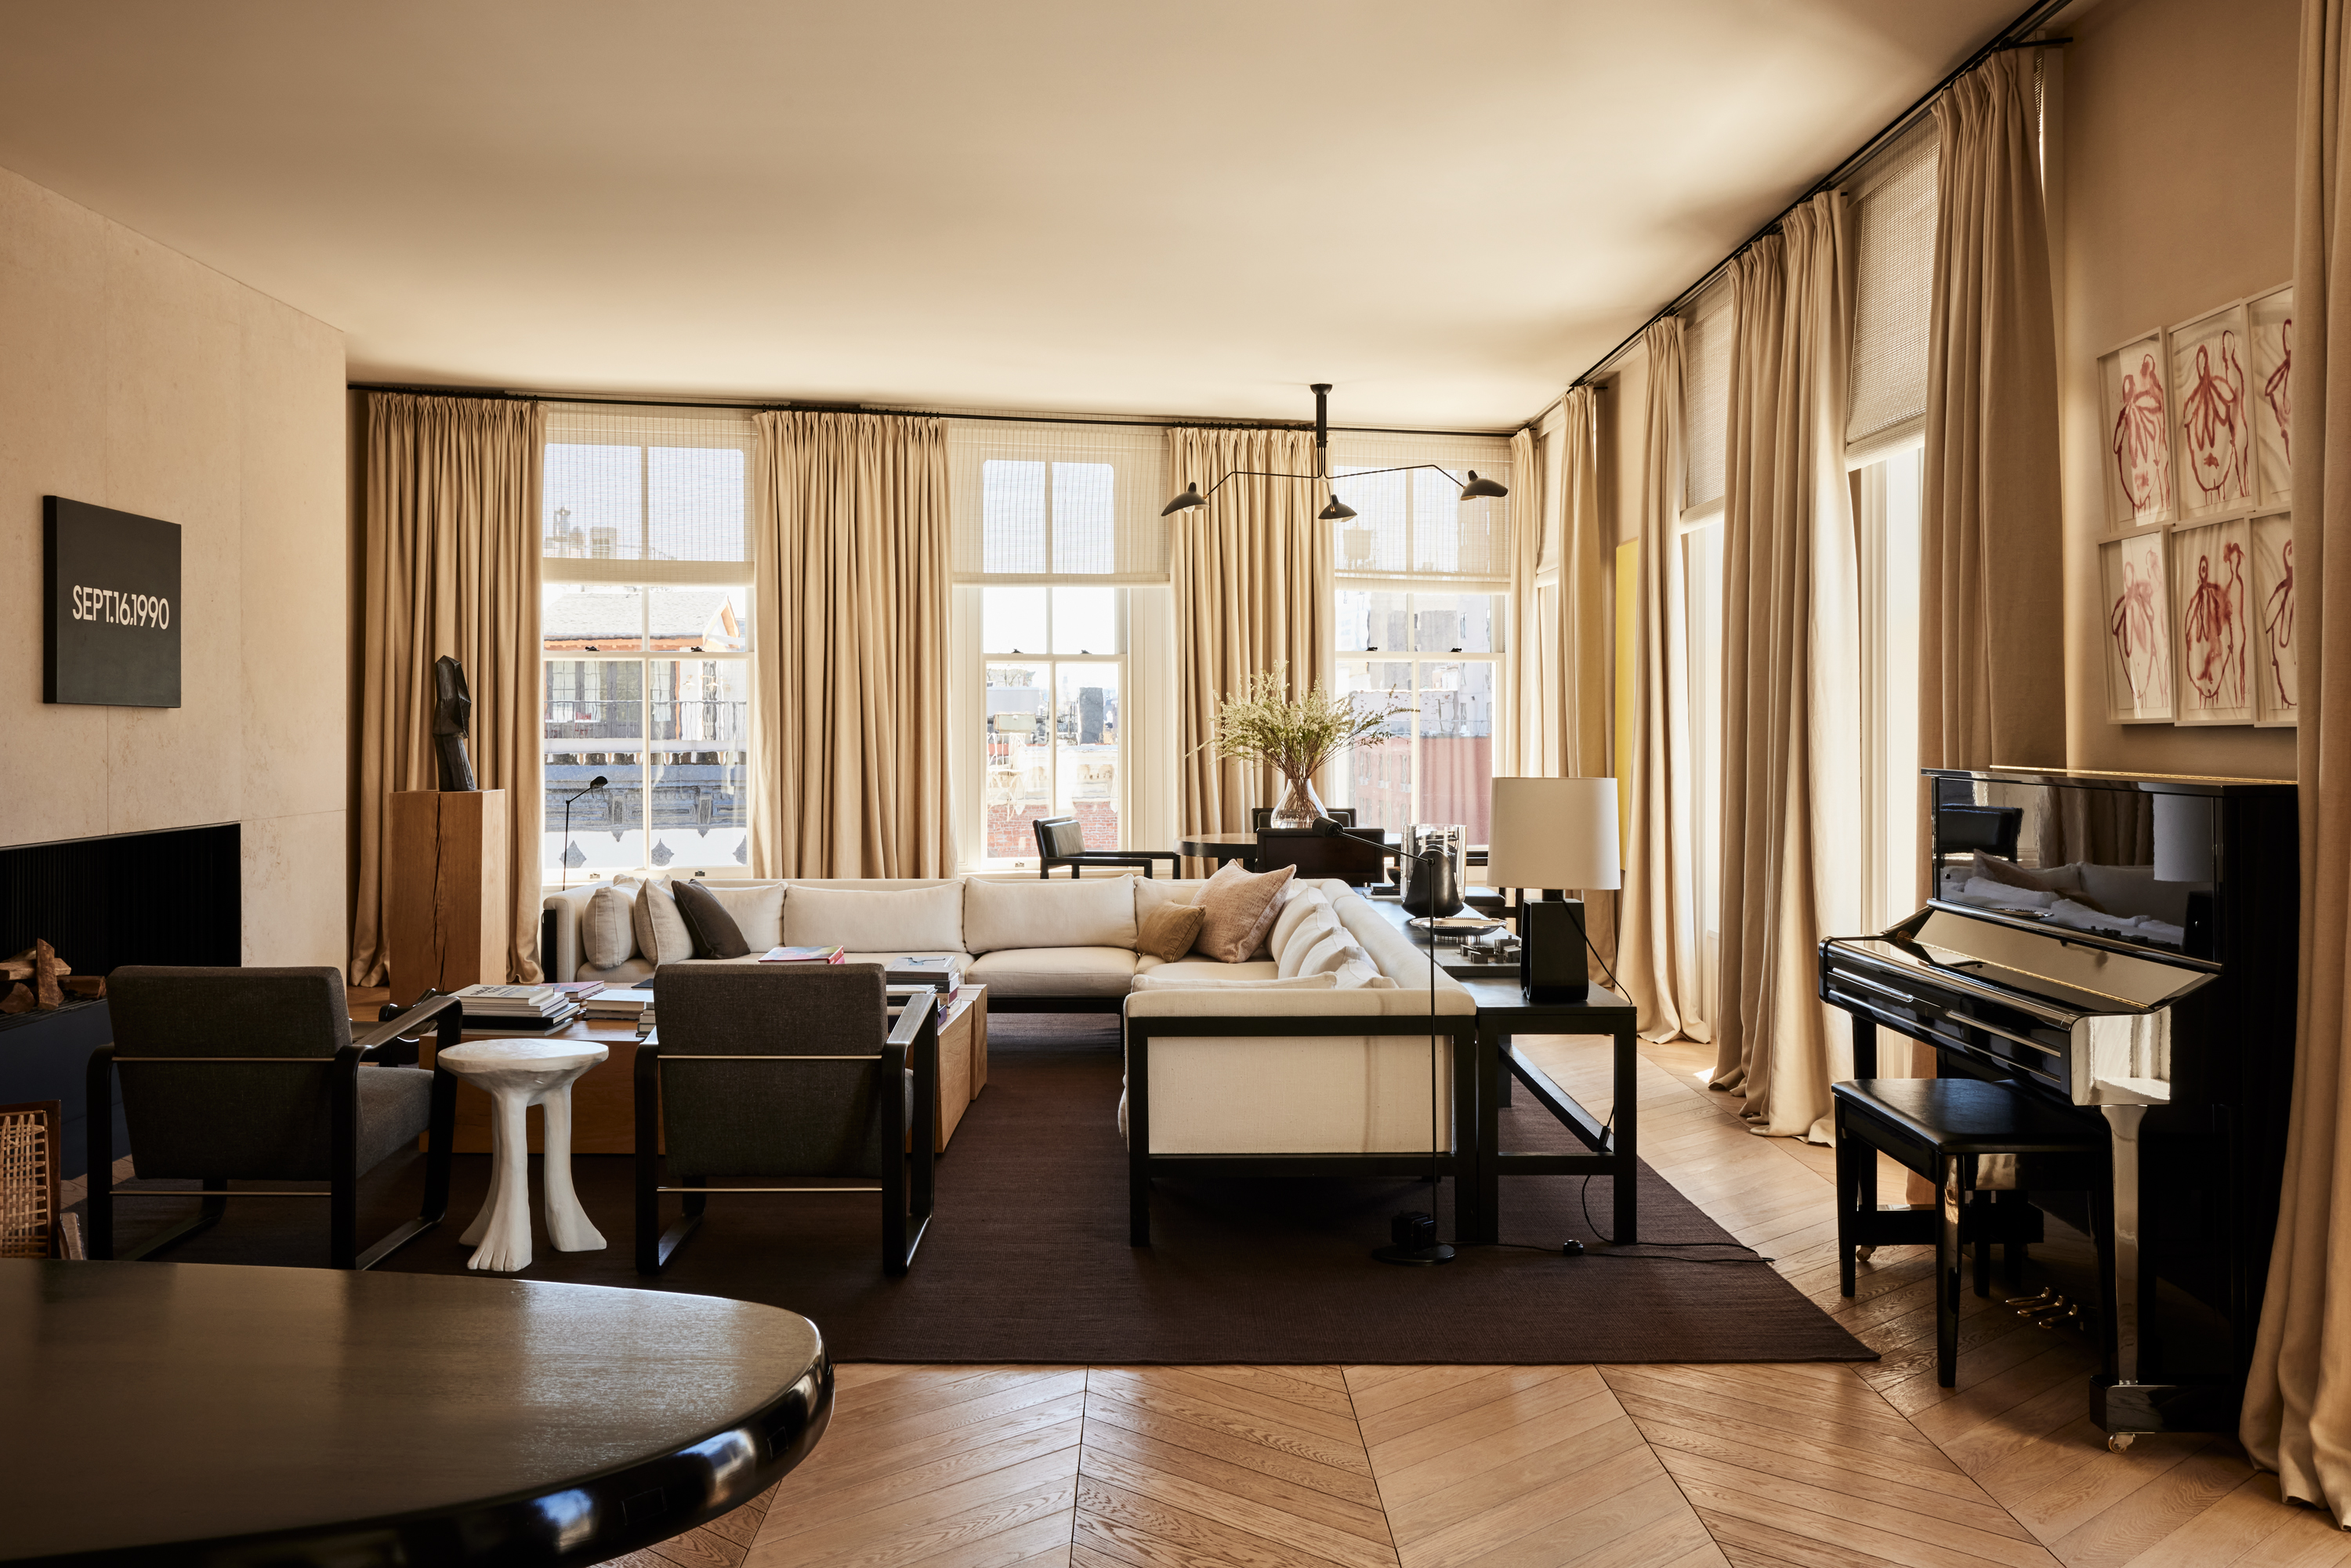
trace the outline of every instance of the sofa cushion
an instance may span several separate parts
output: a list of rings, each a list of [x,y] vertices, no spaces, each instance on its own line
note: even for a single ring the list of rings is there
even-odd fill
[[[636,953],[633,922],[636,890],[632,887],[608,885],[596,888],[588,900],[580,923],[580,960],[583,964],[604,971],[628,962]]]
[[[782,943],[792,946],[838,945],[853,951],[963,951],[964,886],[950,881],[930,886],[895,890],[847,888],[793,883],[785,896]]]
[[[1299,926],[1317,913],[1329,914],[1329,900],[1316,888],[1293,883],[1268,935],[1267,943],[1270,955],[1279,962],[1284,955],[1290,938]]]
[[[1166,962],[1180,960],[1193,949],[1206,913],[1196,904],[1170,903],[1162,904],[1138,922],[1135,946],[1139,954]]]
[[[998,950],[1026,948],[1135,947],[1137,929],[1135,899],[1130,885],[1134,878],[998,881],[974,878],[964,885],[963,946],[975,955]]]
[[[1368,957],[1358,956],[1343,964],[1333,974],[1339,988],[1397,989],[1398,982],[1380,972]]]
[[[694,881],[673,883],[674,900],[693,940],[695,957],[727,959],[749,956],[750,948],[729,912],[705,887]]]
[[[786,890],[781,883],[743,883],[706,881],[697,883],[717,900],[735,923],[749,950],[757,956],[782,944],[782,914]]]
[[[1254,873],[1242,870],[1238,862],[1228,862],[1207,882],[1197,901],[1206,913],[1196,949],[1207,957],[1229,963],[1255,960],[1278,915],[1280,896],[1296,873],[1294,866],[1285,866],[1270,873]]]
[[[1208,977],[1193,975],[1168,975],[1169,965],[1158,971],[1135,977],[1134,990],[1228,989],[1289,990],[1334,989],[1339,982],[1334,976],[1327,974],[1296,977],[1254,978]]]
[[[1135,954],[1129,948],[1088,946],[1084,946],[1000,948],[973,959],[964,972],[968,982],[988,986],[991,996],[1007,998],[1084,996],[1122,997],[1129,991],[1134,976]]]
[[[1279,973],[1285,977],[1303,973],[1303,961],[1318,945],[1333,936],[1344,937],[1343,930],[1327,908],[1310,911],[1306,918],[1291,924],[1286,936],[1272,944]]]
[[[654,965],[642,957],[633,956],[614,967],[601,968],[583,963],[570,978],[577,981],[595,981],[609,986],[619,987],[632,986],[654,974]]]
[[[676,906],[674,897],[666,880],[657,879],[637,883],[632,919],[637,955],[658,967],[661,964],[685,960],[695,956],[691,935]]]
[[[1228,964],[1195,957],[1179,962],[1151,965],[1138,964],[1138,974],[1177,978],[1207,978],[1267,980],[1278,978],[1277,966],[1270,960]]]
[[[1335,928],[1306,949],[1291,971],[1294,975],[1308,976],[1335,973],[1343,966],[1352,961],[1361,962],[1368,966],[1371,960],[1365,951],[1344,932]]]

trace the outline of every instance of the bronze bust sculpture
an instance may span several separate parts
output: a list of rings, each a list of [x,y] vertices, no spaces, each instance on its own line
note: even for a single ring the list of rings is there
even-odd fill
[[[455,658],[444,654],[434,662],[436,701],[433,727],[438,766],[438,789],[444,792],[471,792],[478,789],[466,742],[472,707],[469,688],[462,667]]]

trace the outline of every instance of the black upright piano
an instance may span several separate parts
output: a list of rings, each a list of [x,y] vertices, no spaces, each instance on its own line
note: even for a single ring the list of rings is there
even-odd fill
[[[1927,771],[1932,802],[1927,906],[1877,936],[1825,940],[1820,949],[1820,996],[1852,1015],[1856,1079],[1876,1078],[1880,1028],[1933,1046],[1940,1076],[2004,1081],[2108,1133],[2114,1277],[2095,1286],[2106,1366],[2091,1388],[2090,1410],[2108,1432],[2234,1429],[2259,1319],[2277,1211],[2294,1051],[2298,907],[2296,786],[2288,782],[2003,768]],[[2032,1193],[2032,1203],[2078,1219],[2074,1195]],[[1908,1239],[1892,1205],[1879,1235]]]

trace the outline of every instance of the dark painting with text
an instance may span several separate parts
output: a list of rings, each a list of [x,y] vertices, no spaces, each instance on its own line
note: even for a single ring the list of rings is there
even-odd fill
[[[182,706],[181,528],[177,525],[52,496],[45,498],[44,701],[60,704],[174,707]]]

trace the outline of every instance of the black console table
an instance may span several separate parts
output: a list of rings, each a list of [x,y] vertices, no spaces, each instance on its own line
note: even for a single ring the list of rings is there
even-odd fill
[[[1459,1241],[1485,1245],[1499,1239],[1499,1178],[1525,1175],[1604,1175],[1613,1178],[1613,1243],[1637,1241],[1637,1010],[1629,1000],[1594,983],[1582,1003],[1530,1003],[1522,996],[1516,966],[1467,962],[1454,942],[1436,943],[1436,966],[1459,981],[1476,1001],[1478,1046],[1475,1190],[1458,1202]],[[1513,1053],[1510,1041],[1518,1034],[1609,1036],[1614,1043],[1614,1103],[1608,1123],[1596,1119],[1534,1063]],[[1564,1154],[1499,1149],[1499,1109],[1511,1103],[1512,1081],[1524,1085],[1544,1109],[1586,1145],[1586,1152]],[[1394,899],[1365,900],[1425,951],[1432,945]]]

